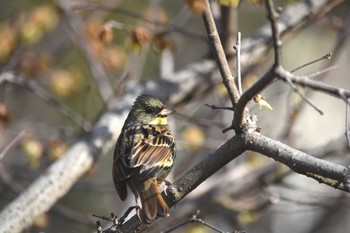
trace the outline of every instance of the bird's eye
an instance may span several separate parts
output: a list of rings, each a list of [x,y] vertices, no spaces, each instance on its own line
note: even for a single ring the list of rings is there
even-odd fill
[[[150,106],[146,106],[145,111],[146,109],[146,113],[152,114],[156,114],[158,111],[158,109],[154,107]]]

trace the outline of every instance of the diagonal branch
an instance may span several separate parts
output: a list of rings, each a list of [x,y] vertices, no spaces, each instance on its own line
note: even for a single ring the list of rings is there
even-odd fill
[[[315,90],[329,94],[337,98],[344,99],[342,100],[347,101],[347,98],[350,98],[350,90],[349,90],[342,88],[329,84],[319,81],[310,79],[309,76],[297,76],[283,69],[281,69],[277,71],[276,75],[281,79],[286,81],[287,78],[291,80],[294,83],[298,84],[302,86],[308,87],[314,90]]]
[[[345,166],[339,165],[314,157],[290,147],[286,145],[255,132],[256,133],[244,133],[235,136],[226,142],[214,152],[209,155],[171,185],[167,190],[167,196],[164,197],[170,207],[175,205],[209,177],[246,150],[250,150],[258,152],[270,157],[286,165],[296,172],[308,176],[332,187],[340,189],[349,192],[350,190],[345,187],[343,183],[348,182],[349,169]],[[128,221],[118,229],[110,228],[103,232],[141,232],[147,228],[147,225],[141,223],[137,215],[135,215]]]
[[[203,15],[204,22],[208,35],[210,44],[216,60],[217,60],[217,64],[224,84],[226,88],[233,108],[238,101],[240,95],[236,86],[232,75],[222,46],[221,41],[218,34],[213,16],[211,11],[211,7],[209,1],[210,0],[206,0],[206,9]]]
[[[86,58],[90,65],[90,69],[96,82],[99,93],[104,103],[107,104],[108,100],[113,94],[113,90],[109,81],[109,76],[106,70],[101,63],[97,58],[92,49],[82,30],[83,26],[82,21],[78,17],[78,16],[71,12],[70,7],[71,4],[70,1],[62,0],[57,0],[56,2],[58,6],[60,6],[64,14],[66,21],[68,27],[70,31],[69,32],[72,39],[81,50],[84,54]]]
[[[22,76],[17,76],[10,72],[6,72],[1,74],[0,75],[0,85],[5,82],[13,83],[32,92],[50,106],[54,107],[56,110],[69,119],[78,126],[82,128],[86,132],[92,129],[92,125],[90,122],[80,115],[73,111],[66,105],[55,98],[49,93],[44,89],[39,86],[35,81],[29,80],[25,80]]]

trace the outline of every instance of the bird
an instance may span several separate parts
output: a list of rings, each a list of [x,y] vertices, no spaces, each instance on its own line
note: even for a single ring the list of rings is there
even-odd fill
[[[149,224],[153,222],[158,217],[166,217],[169,213],[169,207],[163,198],[160,193],[159,185],[165,180],[173,166],[176,154],[175,140],[168,126],[168,115],[176,111],[165,106],[159,99],[149,95],[142,95],[137,97],[125,121],[115,147],[113,159],[112,174],[115,188],[119,196],[122,201],[126,200],[128,194],[127,185],[132,192],[135,198],[138,216],[144,223]],[[140,208],[137,203],[139,197],[141,200],[142,209],[139,213]]]

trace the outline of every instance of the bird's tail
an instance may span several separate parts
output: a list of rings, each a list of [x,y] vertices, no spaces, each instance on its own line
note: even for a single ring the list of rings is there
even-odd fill
[[[159,190],[158,186],[156,182],[151,182],[149,189],[145,191],[140,193],[140,197],[142,205],[142,220],[147,224],[151,224],[149,223],[153,222],[156,217],[163,217],[167,216],[169,212],[169,208],[167,204],[164,200],[159,191]]]

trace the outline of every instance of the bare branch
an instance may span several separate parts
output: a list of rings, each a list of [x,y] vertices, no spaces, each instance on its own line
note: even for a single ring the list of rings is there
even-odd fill
[[[349,172],[347,168],[341,165],[339,165],[314,157],[302,152],[292,148],[282,143],[275,141],[257,133],[252,134],[248,135],[247,148],[254,151],[261,153],[276,160],[286,165],[294,171],[301,174],[308,176],[333,187],[339,189],[349,192],[350,191],[345,188],[343,184]]]
[[[11,147],[12,149],[14,145],[15,145],[22,139],[26,132],[27,131],[23,130],[19,132],[16,136],[3,150],[2,152],[1,150],[0,156],[0,160],[7,154],[10,149],[11,151]]]
[[[220,107],[213,105],[206,104],[204,105],[214,110],[225,110],[232,111],[235,109],[231,107]]]
[[[17,76],[10,72],[6,72],[0,75],[0,83],[7,82],[15,84],[32,92],[37,96],[48,104],[48,105],[53,107],[63,115],[80,127],[86,132],[92,129],[91,123],[78,114],[73,111],[67,106],[53,97],[53,96],[38,85],[35,81],[31,80],[24,80],[21,76]]]
[[[290,71],[292,73],[293,73],[298,70],[310,65],[311,65],[320,61],[324,60],[328,59],[327,60],[331,59],[332,55],[332,53],[329,53],[321,57],[306,63],[302,65],[297,67]]]
[[[236,86],[225,56],[218,33],[216,28],[214,19],[212,14],[210,5],[209,0],[206,0],[206,8],[205,12],[203,16],[204,23],[207,30],[210,44],[213,52],[217,61],[217,64],[225,86],[227,90],[230,100],[233,107],[237,103],[240,96]]]
[[[279,70],[278,70],[276,75],[278,75],[282,80],[286,80],[286,76],[287,77],[294,83],[296,83],[303,86],[308,87],[314,90],[323,92],[327,94],[329,94],[337,98],[344,99],[342,100],[346,101],[346,98],[350,98],[350,90],[348,90],[341,88],[322,82],[310,79],[309,80],[309,76],[298,76],[294,75],[291,73],[282,69],[281,69]]]
[[[239,94],[242,95],[242,90],[241,73],[241,34],[239,31],[237,34],[236,46],[234,47],[236,51],[236,72],[238,87]]]
[[[347,98],[346,101],[346,105],[345,122],[345,134],[348,146],[350,147],[350,132],[349,123],[350,119],[349,115],[350,117],[349,108],[350,98]]]
[[[277,24],[277,19],[278,15],[274,8],[272,0],[267,0],[265,1],[267,16],[270,22],[272,35],[272,39],[274,47],[274,60],[275,58],[274,64],[266,74],[256,83],[243,94],[235,107],[233,127],[237,133],[241,132],[243,128],[246,123],[244,117],[246,111],[246,106],[251,99],[260,92],[272,82],[275,77],[274,71],[281,68],[281,49],[282,41],[281,43],[280,33]]]
[[[225,143],[214,152],[200,162],[171,185],[167,190],[167,195],[162,196],[166,199],[169,206],[174,206],[188,194],[223,166],[240,155],[245,150],[250,150],[258,152],[270,157],[286,165],[296,172],[303,174],[335,188],[348,192],[350,191],[344,185],[348,180],[348,168],[314,157],[290,147],[282,143],[273,140],[255,132],[256,133],[244,133],[233,137]],[[142,232],[147,226],[141,223],[136,215],[135,215],[116,231],[105,231],[108,232]]]
[[[57,0],[56,2],[61,8],[66,18],[66,22],[69,28],[71,37],[73,42],[78,46],[85,55],[86,58],[90,65],[90,68],[95,80],[101,97],[105,104],[107,104],[108,100],[113,94],[113,90],[109,81],[109,77],[107,72],[104,68],[102,64],[93,52],[91,47],[86,37],[83,33],[83,28],[82,21],[75,15],[71,11],[71,5],[70,1],[62,0]]]
[[[270,22],[271,26],[272,36],[273,45],[274,49],[274,66],[277,67],[281,65],[281,49],[282,43],[279,30],[278,28],[277,21],[279,16],[275,9],[274,5],[272,0],[266,0],[265,2],[266,10],[268,13],[268,18]]]

